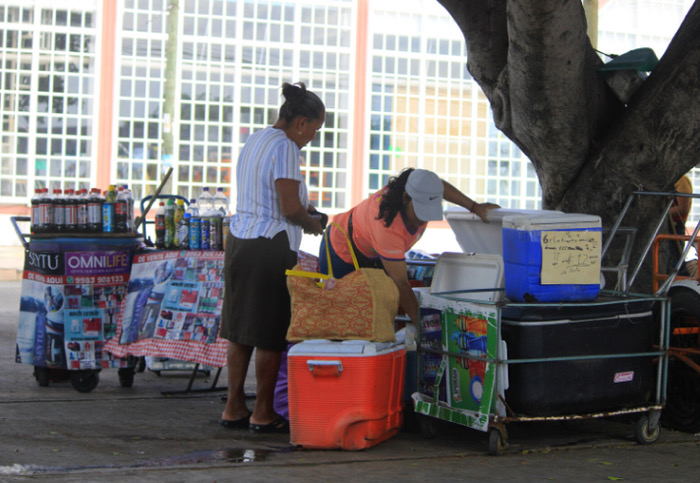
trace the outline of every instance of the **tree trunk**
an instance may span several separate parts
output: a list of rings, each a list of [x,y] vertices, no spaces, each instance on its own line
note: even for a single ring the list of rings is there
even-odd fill
[[[527,155],[535,167],[543,193],[543,207],[568,212],[589,213],[601,216],[604,226],[612,225],[629,194],[637,190],[672,191],[675,181],[697,164],[700,150],[700,22],[700,5],[694,4],[666,52],[648,78],[626,106],[615,96],[599,69],[603,63],[591,46],[587,36],[584,10],[580,0],[439,0],[459,25],[466,40],[469,71],[485,93],[493,109],[496,126]],[[634,204],[624,224],[639,228],[638,240],[648,240],[665,204],[663,197],[653,197]],[[646,269],[640,276],[640,283],[648,290],[651,271]],[[634,255],[639,256],[644,244],[637,242]]]

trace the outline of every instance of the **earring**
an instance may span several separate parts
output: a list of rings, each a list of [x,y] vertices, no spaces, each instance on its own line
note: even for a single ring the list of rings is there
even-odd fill
[[[299,135],[302,135],[302,131],[300,129],[298,132]]]

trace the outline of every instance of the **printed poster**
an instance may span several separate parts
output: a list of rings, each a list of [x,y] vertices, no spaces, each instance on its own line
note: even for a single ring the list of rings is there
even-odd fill
[[[132,265],[131,276],[123,312],[120,344],[127,344],[148,339],[155,339],[175,341],[194,341],[214,343],[217,337],[223,300],[224,281],[223,276],[223,251],[168,251],[137,255]]]
[[[116,322],[117,306],[125,297],[130,268],[131,250],[51,251],[26,250],[16,349],[16,362],[51,368],[75,369],[93,369],[111,367],[126,367],[126,361],[116,360],[102,350],[105,342],[116,334]]]

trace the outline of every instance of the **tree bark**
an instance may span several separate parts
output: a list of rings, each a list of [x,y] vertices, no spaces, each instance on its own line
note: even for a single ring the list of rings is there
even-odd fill
[[[468,69],[489,100],[497,127],[525,153],[534,165],[543,192],[543,207],[571,212],[598,214],[606,227],[612,225],[629,194],[636,190],[664,191],[673,189],[675,181],[697,164],[700,150],[700,49],[700,6],[696,1],[655,69],[626,106],[615,96],[599,69],[603,63],[591,46],[587,36],[584,10],[580,0],[439,0],[461,28],[467,45]],[[634,205],[625,223],[640,228],[640,239],[651,235],[650,220],[661,213],[665,200],[657,196]]]

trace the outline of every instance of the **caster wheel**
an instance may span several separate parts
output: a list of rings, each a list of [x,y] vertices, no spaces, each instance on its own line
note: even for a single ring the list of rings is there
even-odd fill
[[[45,387],[49,386],[50,378],[50,371],[48,368],[40,366],[34,366],[34,376],[37,382],[40,387]]]
[[[133,386],[135,372],[134,368],[119,368],[118,371],[119,382],[121,387],[129,388]]]
[[[420,430],[421,435],[426,439],[434,439],[437,435],[437,421],[433,418],[425,415],[421,415],[419,420]]]
[[[489,453],[494,456],[498,456],[502,455],[505,451],[507,446],[507,439],[502,432],[498,428],[492,427],[489,431],[488,437]]]
[[[637,422],[635,430],[635,438],[638,443],[646,445],[654,443],[658,439],[660,432],[660,426],[658,423],[652,428],[649,414],[644,414]]]
[[[86,393],[91,391],[99,384],[99,376],[97,371],[87,370],[78,370],[76,371],[70,371],[70,380],[73,387],[79,392]]]

